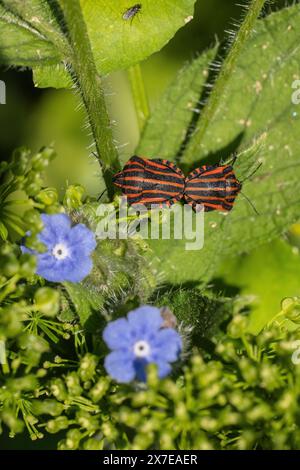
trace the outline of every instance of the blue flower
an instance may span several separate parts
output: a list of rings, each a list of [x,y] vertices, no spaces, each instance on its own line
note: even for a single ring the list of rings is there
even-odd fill
[[[46,251],[43,253],[39,253],[24,246],[21,246],[22,251],[35,255],[37,259],[37,266],[36,273],[48,281],[57,282],[69,281],[74,283],[83,280],[90,272],[92,268],[92,261],[90,256],[96,245],[95,237],[92,231],[87,228],[84,224],[78,224],[72,227],[70,217],[65,214],[58,214],[50,215],[42,214],[41,218],[44,226],[42,231],[38,235],[38,240],[45,245]]]
[[[105,368],[109,375],[119,382],[129,382],[136,378],[142,381],[146,381],[146,366],[151,363],[157,364],[158,370],[158,374],[161,379],[169,374],[171,370],[170,364],[178,359],[182,346],[181,336],[172,328],[161,328],[164,322],[159,309],[151,306],[143,306],[130,312],[127,318],[123,318],[110,322],[103,331],[103,338],[107,345],[112,351],[105,359]]]

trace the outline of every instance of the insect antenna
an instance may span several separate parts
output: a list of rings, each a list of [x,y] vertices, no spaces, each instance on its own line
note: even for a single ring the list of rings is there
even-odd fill
[[[246,181],[250,179],[259,169],[262,165],[262,163],[259,163],[257,167],[247,176],[245,178],[243,181],[241,181],[242,184]]]
[[[235,151],[232,156],[232,159],[229,163],[229,165],[233,167],[235,163],[238,158],[238,153]]]
[[[242,192],[239,193],[246,199],[246,200],[252,208],[257,215],[260,215],[255,206],[249,198],[250,197],[248,197]]]
[[[107,192],[107,188],[105,189],[104,189],[97,199],[97,201],[101,201],[100,200],[105,192]]]

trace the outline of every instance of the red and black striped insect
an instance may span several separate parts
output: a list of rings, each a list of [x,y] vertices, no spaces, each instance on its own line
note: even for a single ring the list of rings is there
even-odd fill
[[[133,156],[126,164],[122,170],[113,177],[113,182],[117,187],[121,189],[123,193],[128,199],[129,204],[142,204],[148,207],[152,204],[166,205],[170,206],[176,202],[180,201],[183,197],[185,188],[185,177],[182,171],[173,163],[163,159],[149,159]]]
[[[149,208],[153,204],[165,205],[169,206],[183,199],[196,210],[203,205],[205,212],[216,210],[226,212],[231,211],[236,198],[241,191],[243,182],[251,177],[259,168],[261,164],[249,175],[242,182],[237,179],[233,170],[233,166],[238,156],[235,155],[230,164],[225,164],[208,166],[204,165],[193,171],[185,178],[183,172],[173,163],[167,160],[157,159],[152,160],[134,156],[127,162],[123,170],[116,174],[113,179],[114,184],[122,190],[123,194],[127,196],[129,204],[142,204]],[[258,213],[249,199],[243,195],[248,201],[256,213]]]
[[[233,170],[233,164],[237,157],[235,157],[232,163],[228,165],[201,166],[189,174],[185,181],[185,190],[184,197],[187,203],[191,205],[195,210],[197,204],[202,204],[205,211],[211,211],[215,210],[228,212],[228,211],[232,210],[235,200],[242,188],[242,184],[236,177]]]

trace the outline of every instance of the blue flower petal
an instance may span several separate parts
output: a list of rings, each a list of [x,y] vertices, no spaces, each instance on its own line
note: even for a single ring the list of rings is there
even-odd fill
[[[132,311],[128,315],[128,321],[133,333],[136,338],[140,337],[140,339],[146,339],[152,336],[161,326],[163,322],[163,319],[158,308],[145,305],[147,306],[142,306]]]
[[[33,250],[28,248],[24,245],[20,245],[21,252],[24,253],[28,253],[33,255],[37,253]]]
[[[56,214],[52,215],[42,214],[41,217],[43,224],[43,229],[38,236],[40,241],[44,244],[47,251],[43,253],[39,253],[22,246],[21,247],[22,252],[36,255],[37,259],[37,268],[36,273],[49,281],[56,282],[61,282],[65,281],[74,282],[80,282],[91,272],[93,264],[89,255],[96,246],[96,241],[93,232],[82,224],[79,224],[72,228],[69,216],[65,214]],[[68,251],[68,256],[63,259],[59,259],[53,255],[53,249],[58,243],[62,243]]]
[[[62,214],[51,214],[53,215],[42,214],[41,217],[44,225],[44,229],[42,230],[41,235],[46,239],[55,243],[65,237],[71,229],[71,221],[68,215],[60,213]],[[49,243],[46,241],[47,245]]]
[[[77,283],[82,281],[86,277],[89,275],[93,267],[93,263],[90,257],[86,256],[82,256],[75,258],[67,258],[61,261],[57,264],[60,270],[62,279],[66,281]]]
[[[117,349],[124,348],[129,350],[132,346],[133,341],[130,327],[127,320],[125,318],[121,318],[116,320],[109,323],[106,327],[103,332],[103,338],[109,348],[113,350]]]
[[[158,377],[161,379],[165,377],[170,374],[171,370],[171,367],[169,363],[164,361],[161,361],[156,363],[158,368]]]
[[[107,356],[106,357],[104,363],[105,368],[108,374],[114,379],[119,382],[126,383],[132,381],[135,377],[136,372],[133,363],[133,359],[132,355],[128,354],[122,350],[114,351]]]
[[[136,379],[142,382],[146,382],[147,380],[147,366],[152,363],[156,364],[158,372],[158,376],[159,378],[163,378],[167,376],[171,371],[171,367],[169,363],[163,360],[156,362],[148,361],[144,359],[136,359],[134,362],[134,366],[136,373]]]
[[[69,243],[73,250],[80,250],[80,252],[89,255],[96,247],[96,241],[94,233],[83,224],[78,224],[72,228],[70,232],[68,237]]]
[[[164,360],[168,362],[172,362],[177,360],[180,352],[182,349],[182,341],[181,337],[173,328],[169,328],[159,330],[151,342],[151,360],[157,361]]]
[[[37,256],[37,265],[36,274],[37,274],[47,280],[53,282],[61,282],[64,280],[61,271],[59,264],[52,255],[48,253],[44,253]]]
[[[145,359],[135,359],[134,362],[134,367],[136,375],[137,380],[141,381],[142,382],[146,382],[147,380],[147,369],[148,361]]]

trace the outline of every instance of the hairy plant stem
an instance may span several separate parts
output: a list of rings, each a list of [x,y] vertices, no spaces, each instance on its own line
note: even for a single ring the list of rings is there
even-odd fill
[[[128,71],[129,80],[131,85],[132,93],[136,111],[137,119],[140,131],[141,133],[143,129],[145,124],[145,123],[148,118],[150,113],[149,108],[148,100],[145,88],[140,65],[136,63],[136,65],[130,67]]]
[[[223,63],[222,67],[206,105],[198,122],[198,124],[193,135],[190,140],[181,160],[186,163],[192,163],[195,158],[195,154],[199,152],[199,148],[202,142],[207,129],[214,117],[222,100],[227,86],[240,54],[254,27],[254,24],[258,17],[266,0],[252,0],[249,5],[247,14]]]
[[[82,12],[79,0],[60,0],[64,15],[66,28],[67,28],[72,49],[72,53],[70,61],[71,72],[74,81],[82,97],[86,109],[96,148],[97,153],[97,157],[101,166],[109,197],[111,198],[113,194],[112,175],[120,169],[120,165],[117,151],[113,141],[113,136],[109,116],[106,107],[104,95],[101,85],[101,80],[98,74],[95,63],[84,18]]]

